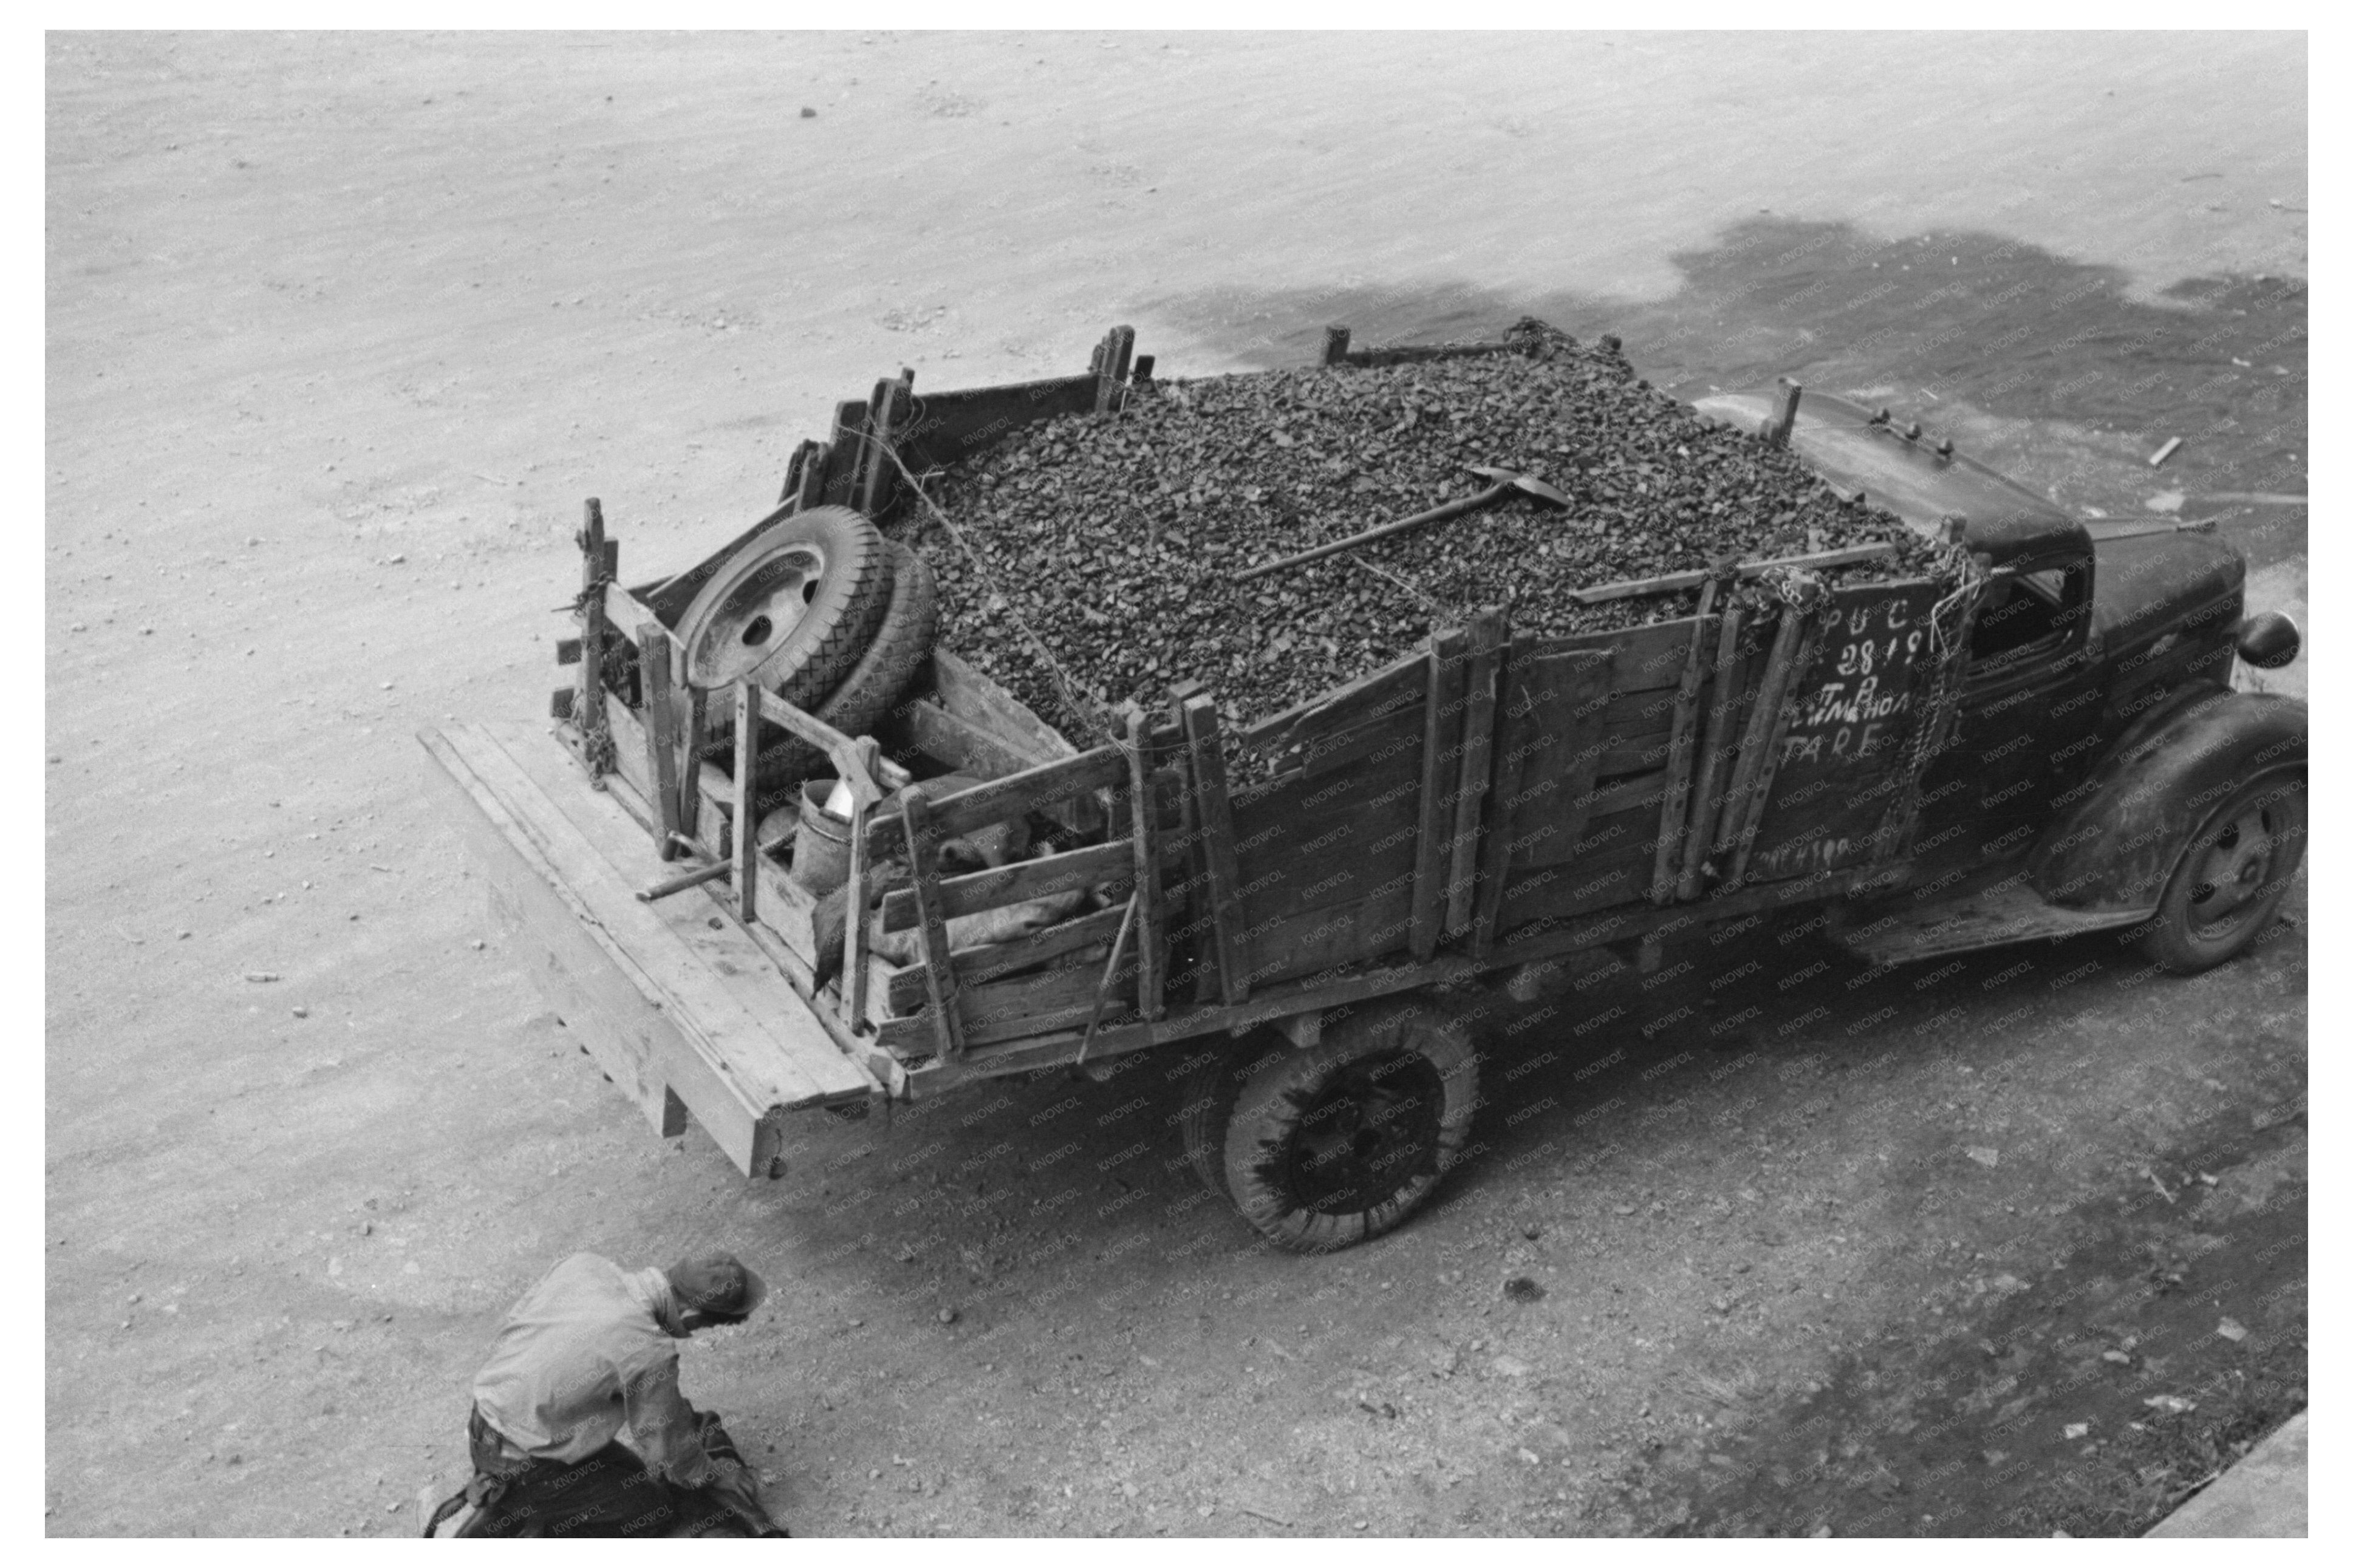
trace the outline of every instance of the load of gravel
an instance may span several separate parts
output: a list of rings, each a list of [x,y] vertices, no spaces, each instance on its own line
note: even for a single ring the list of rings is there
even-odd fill
[[[1830,574],[1836,580],[1917,575],[1932,551],[1893,513],[1841,497],[1788,451],[1714,423],[1638,379],[1611,338],[1587,347],[1535,321],[1524,321],[1509,334],[1518,352],[1376,367],[1320,367],[1146,384],[1117,416],[1069,416],[1028,427],[929,482],[937,514],[919,505],[900,526],[940,578],[940,638],[1083,746],[1104,739],[1102,715],[1130,698],[1152,707],[1176,680],[1199,679],[1234,724],[1267,717],[1413,650],[1432,628],[1489,605],[1506,607],[1515,630],[1556,635],[1633,626],[1693,613],[1693,592],[1577,605],[1567,590],[1697,568],[1721,558],[1760,559],[1895,541],[1903,555]],[[1242,584],[1241,569],[1422,510],[1485,487],[1474,463],[1543,478],[1573,499],[1565,510],[1517,493],[1476,511]]]

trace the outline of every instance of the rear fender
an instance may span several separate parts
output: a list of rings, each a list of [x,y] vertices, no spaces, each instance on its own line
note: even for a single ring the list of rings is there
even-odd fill
[[[2054,820],[2027,862],[2030,883],[2047,900],[2063,908],[2094,910],[2152,910],[2192,836],[2232,791],[2253,777],[2303,773],[2307,758],[2308,709],[2303,700],[2274,694],[2232,692],[2203,685],[2135,723]]]

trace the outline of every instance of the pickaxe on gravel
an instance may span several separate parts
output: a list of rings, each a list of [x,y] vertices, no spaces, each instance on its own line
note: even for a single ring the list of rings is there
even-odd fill
[[[1531,476],[1489,466],[1471,466],[1469,470],[1495,481],[1488,488],[1474,494],[1386,524],[1238,573],[1235,581],[1246,581],[1482,508],[1516,489],[1561,507],[1571,503],[1568,497],[1551,485]]]

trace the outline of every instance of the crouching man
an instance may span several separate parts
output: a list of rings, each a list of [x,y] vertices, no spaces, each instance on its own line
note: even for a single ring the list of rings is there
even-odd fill
[[[764,1281],[729,1253],[697,1256],[669,1268],[627,1271],[602,1257],[581,1252],[557,1265],[513,1306],[474,1385],[469,1439],[475,1476],[465,1490],[441,1505],[425,1533],[430,1537],[444,1520],[470,1505],[473,1511],[454,1532],[468,1537],[548,1536],[784,1535],[760,1504],[754,1479],[714,1415],[696,1411],[680,1393],[677,1342],[702,1327],[744,1321],[766,1295]]]

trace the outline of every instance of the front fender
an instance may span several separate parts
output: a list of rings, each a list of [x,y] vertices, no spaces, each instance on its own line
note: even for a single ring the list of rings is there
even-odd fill
[[[2303,700],[2274,694],[2232,692],[2205,686],[2148,715],[2128,730],[2036,846],[2028,861],[2029,882],[2048,902],[2070,909],[2126,911],[2153,909],[2191,836],[2232,790],[2257,775],[2303,772],[2307,757],[2308,709]]]

